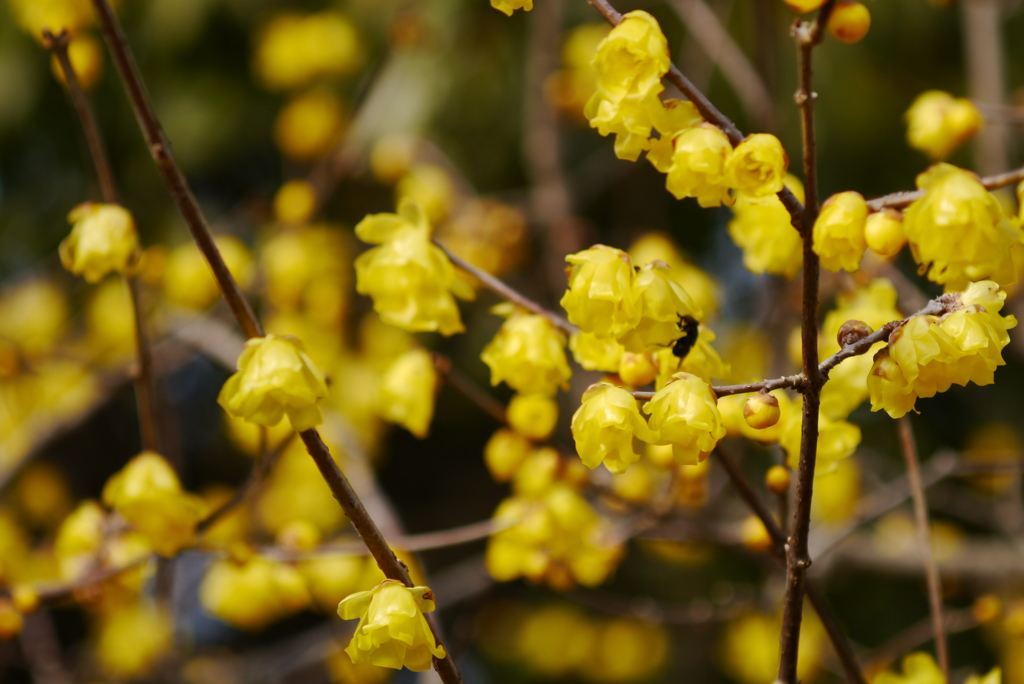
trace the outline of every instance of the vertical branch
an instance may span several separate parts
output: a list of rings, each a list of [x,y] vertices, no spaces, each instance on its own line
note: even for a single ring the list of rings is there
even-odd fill
[[[801,338],[804,387],[803,392],[801,442],[795,494],[787,553],[787,579],[780,644],[780,657],[778,680],[786,684],[796,684],[799,641],[807,569],[811,563],[808,551],[811,505],[817,449],[820,393],[824,380],[818,368],[818,334],[817,323],[820,262],[812,247],[813,226],[818,214],[818,197],[814,103],[812,58],[813,50],[822,41],[823,31],[835,1],[830,0],[822,8],[814,22],[797,21],[793,30],[798,50],[799,87],[794,99],[800,110],[802,134],[803,164],[806,200],[800,226],[803,242],[802,317]]]
[[[929,518],[918,458],[916,443],[911,422],[907,415],[898,420],[900,442],[907,469],[907,477],[913,500],[915,522],[920,550],[924,562],[931,616],[931,621],[939,664],[946,683],[950,682],[949,660],[942,601],[940,579],[931,544]]]
[[[263,328],[220,255],[201,209],[171,151],[170,145],[156,116],[119,21],[106,0],[91,0],[100,22],[104,36],[132,105],[138,122],[162,177],[178,209],[189,228],[196,243],[213,271],[219,286],[239,324],[248,338],[263,336]],[[407,568],[395,555],[344,474],[337,465],[316,429],[310,429],[299,433],[307,450],[333,494],[385,576],[412,586]],[[451,657],[436,658],[432,661],[444,684],[462,684],[462,678]],[[426,615],[438,645],[444,645],[434,616]]]
[[[78,117],[95,168],[103,202],[113,204],[118,203],[118,192],[112,169],[100,129],[69,57],[68,48],[71,38],[65,29],[56,35],[44,28],[43,35],[44,44],[57,60],[64,78],[68,93]],[[146,330],[138,283],[133,277],[126,276],[125,280],[133,312],[138,366],[135,378],[135,390],[142,445],[145,450],[160,452],[161,448],[155,404],[155,374],[153,368],[152,349]]]

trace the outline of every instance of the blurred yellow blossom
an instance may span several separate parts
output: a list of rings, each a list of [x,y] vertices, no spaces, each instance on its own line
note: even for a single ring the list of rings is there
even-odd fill
[[[347,75],[359,66],[363,56],[359,36],[351,21],[342,13],[335,11],[325,11],[306,15],[289,12],[279,13],[272,17],[263,28],[258,38],[253,63],[255,72],[267,87],[276,90],[288,89],[302,86],[319,77]]]
[[[500,429],[493,434],[484,447],[484,457],[485,463],[492,477],[497,481],[501,482],[510,480],[516,473],[533,448],[532,444],[522,435],[517,432],[506,429]]]
[[[448,215],[455,201],[455,188],[448,172],[438,164],[418,163],[412,165],[398,182],[395,189],[396,203],[400,205],[404,200],[412,201],[422,207],[430,223],[435,225]]]
[[[565,353],[565,336],[546,317],[536,314],[526,314],[516,310],[509,303],[495,306],[494,312],[508,317],[496,335],[484,349],[480,357],[491,370],[491,385],[497,385],[503,381],[518,392],[551,396],[567,383],[571,376]]]
[[[257,555],[240,562],[230,558],[216,560],[209,566],[199,588],[199,596],[202,606],[214,616],[234,627],[249,631],[258,631],[273,622],[303,609],[309,602],[309,594],[301,575],[295,568]]]
[[[719,649],[719,661],[724,672],[740,684],[762,684],[773,681],[777,674],[779,659],[779,635],[781,624],[781,616],[748,611],[744,611],[726,623]],[[797,668],[799,679],[806,682],[812,681],[820,669],[828,638],[820,622],[812,612],[805,611],[800,632]]]
[[[273,198],[274,217],[283,224],[302,224],[308,221],[312,214],[317,202],[316,191],[312,184],[305,180],[298,179],[287,182],[280,187]]]
[[[599,337],[589,332],[579,332],[570,336],[569,347],[577,363],[586,370],[598,370],[608,372],[615,372],[619,370],[624,349],[618,341],[610,337]]]
[[[517,394],[510,401],[507,408],[507,413],[509,424],[517,433],[536,441],[542,441],[548,438],[554,430],[557,424],[558,414],[558,403],[552,398],[542,394]]]
[[[82,88],[87,91],[92,90],[98,83],[103,73],[103,48],[100,42],[89,33],[84,32],[75,34],[68,46],[68,56],[76,76]],[[51,69],[56,77],[61,83],[65,82],[63,70],[55,56],[51,60]]]
[[[175,305],[193,309],[205,309],[214,303],[222,293],[207,262],[193,242],[188,242],[174,249],[168,254],[163,276],[164,293],[167,301]],[[222,234],[214,236],[214,241],[229,271],[243,290],[247,289],[255,277],[252,255],[244,243],[234,236]]]
[[[533,7],[533,0],[491,0],[491,6],[510,17],[516,9],[522,9],[529,12]]]
[[[902,664],[902,675],[889,671],[881,673],[872,680],[872,684],[943,684],[946,680],[945,676],[931,655],[923,652],[914,652],[903,657]]]
[[[925,153],[933,159],[940,160],[944,159],[963,143],[976,135],[983,125],[984,120],[979,110],[968,98],[956,98],[943,91],[932,90],[924,92],[917,96],[905,115],[908,126],[907,131],[907,140],[910,146]]]
[[[160,658],[168,654],[173,646],[173,622],[171,614],[164,608],[142,601],[138,601],[130,604],[116,607],[104,614],[100,621],[96,646],[96,658],[104,671],[117,678],[136,678],[151,672]]]
[[[821,267],[834,272],[841,270],[852,272],[858,270],[861,258],[867,246],[865,235],[865,226],[867,215],[867,206],[863,196],[856,192],[846,191],[832,196],[822,204],[821,212],[813,226],[813,249],[821,259]]]
[[[315,89],[294,98],[285,105],[278,115],[274,127],[274,140],[279,150],[287,157],[301,161],[310,161],[327,153],[339,139],[346,120],[345,110],[341,101],[332,93],[321,89]]]
[[[69,315],[65,294],[55,282],[41,278],[31,278],[5,289],[0,294],[0,337],[14,345],[19,353],[31,358],[45,355],[54,348],[64,331]]]
[[[116,204],[99,204],[90,202],[78,205],[68,215],[69,222],[73,224],[71,233],[60,245],[59,251],[62,264],[68,270],[83,277],[88,283],[97,283],[110,272],[129,274],[138,262],[141,253],[134,220],[128,211]]]
[[[739,194],[733,207],[734,216],[728,225],[728,231],[733,241],[743,250],[743,264],[751,273],[760,274],[767,272],[792,280],[802,265],[802,241],[798,232],[792,225],[790,214],[777,196],[771,195],[756,199]],[[803,202],[803,186],[793,175],[785,174],[785,184]]]
[[[434,411],[434,400],[438,381],[437,372],[430,354],[422,349],[414,349],[407,352],[394,361],[383,374],[379,396],[381,416],[386,420],[401,425],[420,438],[424,438],[427,434]]]

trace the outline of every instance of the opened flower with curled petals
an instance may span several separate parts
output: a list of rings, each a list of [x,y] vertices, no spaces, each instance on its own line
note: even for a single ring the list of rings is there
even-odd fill
[[[674,458],[680,465],[694,465],[704,460],[726,433],[714,394],[708,384],[698,377],[687,373],[678,373],[673,376],[673,380],[657,393],[644,407],[644,412],[650,415],[649,426],[656,435],[654,444],[672,445]]]
[[[430,354],[422,349],[414,349],[404,353],[388,366],[381,380],[379,403],[379,410],[383,418],[391,422],[401,425],[419,438],[426,437],[434,411],[434,402],[437,385],[437,372]]]
[[[671,270],[663,262],[655,261],[642,267],[633,280],[633,291],[640,314],[635,326],[617,338],[627,351],[638,353],[648,348],[669,346],[680,337],[679,321],[681,316],[688,316],[699,320],[703,315],[685,290],[671,276]]]
[[[446,658],[445,648],[438,644],[424,615],[435,610],[434,596],[426,586],[409,587],[396,580],[386,579],[373,589],[353,594],[342,600],[338,607],[338,614],[343,620],[360,619],[351,640],[345,651],[355,665],[367,660],[374,665],[395,669],[406,667],[412,671],[421,672],[431,668],[432,657]]]
[[[296,337],[271,335],[248,339],[238,361],[238,372],[229,377],[218,396],[218,402],[229,414],[259,425],[274,426],[286,415],[296,431],[307,430],[323,422],[318,402],[329,394],[323,373],[306,354],[302,344]]]
[[[621,250],[603,245],[595,245],[589,249],[567,256],[566,261],[570,264],[568,288],[560,303],[567,313],[569,320],[580,327],[581,331],[591,333],[597,337],[616,337],[627,332],[639,322],[641,311],[637,304],[633,281],[634,273],[628,254]]]
[[[630,392],[609,384],[599,383],[591,387],[584,393],[580,407],[573,416],[571,427],[577,450],[584,465],[592,469],[596,468],[603,462],[611,473],[622,473],[632,463],[640,459],[633,447],[634,437],[649,442],[653,440],[654,435],[638,410],[637,401]]]
[[[521,313],[508,303],[494,307],[494,312],[508,317],[493,339],[482,352],[481,358],[491,370],[491,385],[497,385],[503,381],[518,392],[526,394],[554,395],[560,387],[565,386],[571,376],[565,352],[566,337],[543,315]]]
[[[862,195],[852,191],[846,191],[832,196],[822,205],[821,212],[814,224],[813,231],[813,250],[821,258],[821,267],[834,272],[842,270],[853,272],[859,269],[860,262],[867,245],[865,237],[865,228],[867,216],[867,205]]]
[[[412,332],[437,331],[446,336],[461,332],[464,328],[453,294],[464,299],[473,299],[473,288],[455,270],[445,253],[430,241],[432,230],[422,209],[413,201],[401,200],[397,214],[383,213],[366,216],[355,228],[356,235],[365,242],[380,245],[365,252],[356,259],[357,291],[373,298],[374,308],[385,322]]]
[[[701,207],[714,207],[733,204],[726,176],[726,163],[733,149],[728,137],[718,128],[712,124],[704,123],[688,129],[674,139],[671,167],[667,170],[666,188],[678,199],[689,197],[696,198]]]
[[[725,169],[728,185],[741,194],[751,198],[763,198],[777,193],[783,189],[788,162],[788,158],[779,140],[774,135],[761,133],[748,136],[730,154]]]

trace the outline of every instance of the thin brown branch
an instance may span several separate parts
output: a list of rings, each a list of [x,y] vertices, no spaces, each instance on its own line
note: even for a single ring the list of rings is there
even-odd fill
[[[927,193],[923,189],[914,191],[902,191],[889,194],[868,201],[868,207],[870,211],[879,211],[885,208],[902,208],[921,198]],[[1024,166],[1016,169],[1002,173],[980,178],[981,183],[988,191],[1016,184],[1024,180]]]
[[[106,0],[92,0],[106,41],[133,106],[138,121],[159,170],[197,245],[211,266],[219,286],[246,337],[258,337],[264,335],[262,327],[219,253],[201,209],[171,151],[170,145],[156,116],[119,21]],[[386,577],[412,585],[408,570],[393,552],[316,430],[311,428],[299,434],[333,494]],[[451,657],[435,658],[434,666],[445,684],[461,684],[462,679]],[[440,632],[432,615],[427,617],[438,645],[442,643]]]
[[[47,29],[43,29],[43,43],[57,60],[70,98],[79,120],[96,173],[103,201],[110,204],[118,204],[118,193],[116,183],[101,131],[68,54],[71,37],[65,29],[55,35]],[[147,450],[161,452],[161,446],[155,402],[155,377],[151,344],[146,330],[145,317],[140,299],[140,288],[135,278],[126,275],[126,282],[133,311],[138,365],[134,380],[142,447]]]
[[[773,379],[767,379],[759,382],[734,385],[711,386],[717,397],[739,394],[752,393],[787,388],[802,391],[803,383],[802,373]],[[635,391],[631,392],[635,398],[642,400],[651,400],[657,392],[647,391]]]
[[[773,557],[781,563],[786,563],[786,552],[787,538],[768,508],[730,454],[718,446],[714,452],[717,462],[721,465],[740,496],[765,527],[773,543]],[[805,586],[807,596],[824,626],[849,682],[857,684],[867,684],[852,647],[835,620],[822,598],[808,579]]]
[[[734,146],[742,142],[745,137],[735,123],[721,112],[673,63],[665,78],[677,88],[686,98],[692,102],[704,119],[720,128],[728,137]],[[793,225],[799,232],[803,233],[803,218],[804,206],[788,188],[785,187],[777,194],[790,215]],[[612,26],[617,26],[622,20],[622,15],[606,0],[587,0]]]
[[[903,655],[917,649],[933,637],[933,624],[930,617],[916,623],[873,650],[864,657],[865,668],[871,671],[879,671]],[[970,609],[947,612],[944,616],[943,624],[946,632],[951,634],[965,631],[975,628],[978,624]]]
[[[457,370],[453,366],[449,358],[439,354],[432,354],[435,367],[449,385],[490,416],[501,425],[507,424],[507,417],[505,407]]]
[[[448,257],[451,262],[477,279],[486,287],[508,301],[535,314],[544,316],[555,326],[570,335],[578,333],[579,329],[567,320],[523,295],[492,275],[458,256],[438,241],[434,239],[434,244],[438,246]]]
[[[938,661],[946,683],[950,682],[949,656],[944,624],[940,577],[931,543],[930,527],[926,501],[913,430],[909,417],[905,416],[899,419],[899,434],[902,452],[906,463],[908,483],[912,494],[915,522],[920,550],[924,562],[933,633],[935,640]]]
[[[819,211],[816,150],[812,56],[813,50],[821,41],[825,25],[834,5],[834,0],[828,0],[813,22],[798,21],[794,26],[793,33],[798,49],[799,86],[794,99],[800,110],[806,203],[802,218],[803,256],[801,341],[804,382],[800,450],[789,542],[786,548],[787,575],[782,628],[780,635],[780,658],[778,680],[784,684],[798,684],[797,669],[799,642],[807,568],[812,564],[808,552],[811,506],[817,451],[821,388],[827,379],[818,368],[818,311],[820,262],[814,250],[811,232]]]

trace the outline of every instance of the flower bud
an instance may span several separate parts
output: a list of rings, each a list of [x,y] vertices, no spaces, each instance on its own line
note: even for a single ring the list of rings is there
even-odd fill
[[[484,457],[485,463],[493,479],[499,482],[510,481],[533,448],[530,442],[520,434],[506,429],[500,429],[491,436],[484,448]]]
[[[772,540],[763,522],[756,516],[752,514],[742,522],[740,529],[740,535],[741,541],[746,548],[751,551],[757,553],[762,553],[771,549],[772,545]]]
[[[765,477],[765,482],[768,489],[778,495],[785,495],[789,490],[791,482],[791,471],[786,467],[779,465],[775,465],[768,470]]]
[[[1002,602],[995,594],[986,594],[977,598],[971,607],[971,615],[979,625],[985,625],[992,624],[1001,617],[1003,610]]]
[[[515,395],[508,404],[507,415],[510,426],[518,433],[536,441],[543,441],[551,435],[557,423],[558,413],[558,403],[552,398],[539,394]]]
[[[841,348],[855,343],[874,333],[871,327],[862,321],[856,320],[847,320],[840,328],[837,334],[837,341]]]
[[[851,272],[858,270],[863,253],[867,245],[865,239],[865,226],[867,215],[867,206],[863,196],[856,192],[848,191],[835,194],[822,205],[821,213],[813,225],[813,248],[815,253],[819,255],[822,267],[833,272],[844,270]]]
[[[743,408],[743,415],[747,424],[754,429],[764,429],[776,425],[782,413],[777,398],[766,392],[751,395],[745,402]]]
[[[837,3],[827,23],[827,27],[832,36],[844,43],[851,44],[859,42],[867,33],[870,27],[871,20],[870,13],[866,6],[859,2],[846,1],[845,0]]]
[[[638,354],[624,352],[620,361],[619,375],[623,382],[632,387],[639,387],[653,383],[658,373],[658,368],[650,354],[646,352]]]
[[[907,239],[903,229],[902,214],[894,209],[886,209],[880,212],[873,213],[868,216],[865,227],[865,239],[869,248],[877,254],[884,257],[890,257],[896,255],[906,243]]]
[[[273,203],[275,217],[279,222],[287,224],[302,224],[308,221],[316,206],[316,192],[312,184],[304,180],[294,180],[286,183],[279,189],[274,198]]]

